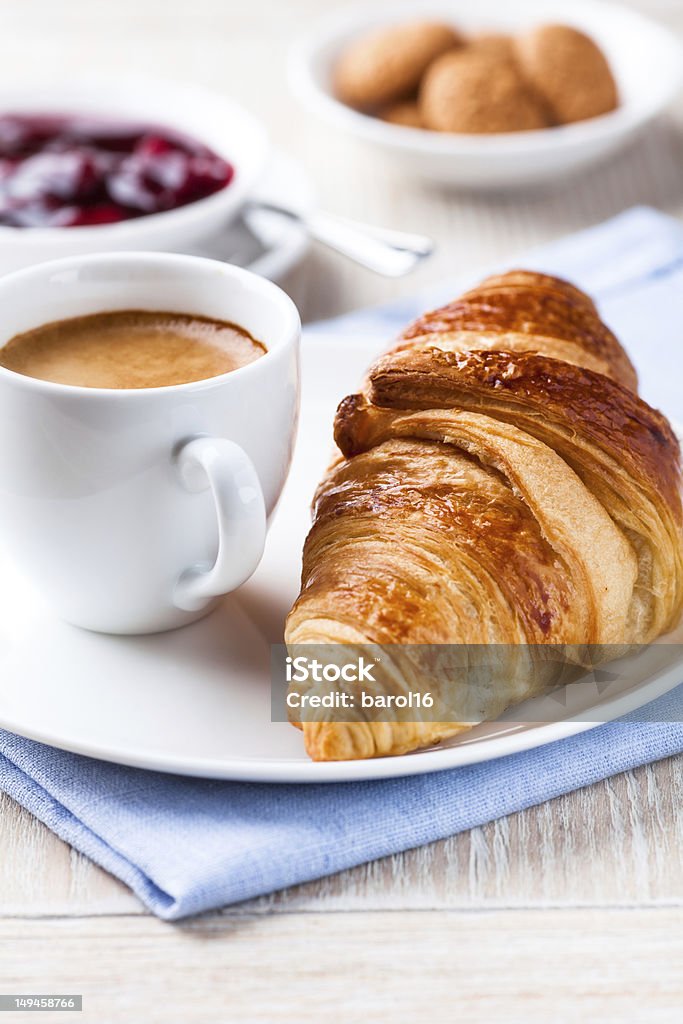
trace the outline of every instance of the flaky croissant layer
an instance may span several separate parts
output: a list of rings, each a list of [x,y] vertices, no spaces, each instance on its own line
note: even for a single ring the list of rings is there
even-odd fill
[[[616,338],[601,321],[592,300],[570,284],[545,275],[519,271],[491,278],[450,305],[424,316],[404,332],[396,347],[371,368],[362,391],[343,400],[336,415],[335,437],[340,452],[317,492],[313,527],[305,544],[301,593],[287,620],[285,639],[292,649],[302,644],[389,645],[627,645],[647,643],[676,624],[683,606],[683,547],[679,445],[667,420],[637,397],[636,373]],[[458,690],[453,722],[309,721],[302,724],[308,754],[319,761],[397,754],[433,744],[469,727],[465,714],[473,694]],[[476,703],[481,719],[495,717],[507,706],[546,690],[548,675],[527,670],[500,672]]]

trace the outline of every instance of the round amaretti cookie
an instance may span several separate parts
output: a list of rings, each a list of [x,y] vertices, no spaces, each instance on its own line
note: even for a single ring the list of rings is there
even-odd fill
[[[516,42],[516,56],[523,75],[545,103],[554,123],[562,124],[585,120],[613,110],[618,106],[618,93],[615,81],[606,58],[601,50],[591,38],[576,29],[561,25],[543,25],[519,37]]]
[[[543,106],[527,86],[513,62],[499,59],[495,51],[479,50],[473,48],[442,56],[430,66],[422,82],[419,100],[421,113],[425,126],[438,131],[462,133],[500,133],[539,129],[547,126],[548,122]]]
[[[340,57],[334,72],[334,86],[337,97],[349,105],[361,110],[370,110],[408,98],[415,93],[426,69],[436,57],[462,44],[463,38],[453,27],[442,23],[419,21],[379,29],[362,36],[350,44]]]

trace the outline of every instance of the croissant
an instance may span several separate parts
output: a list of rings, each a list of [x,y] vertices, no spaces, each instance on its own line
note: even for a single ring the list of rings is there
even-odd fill
[[[343,399],[334,421],[337,454],[315,497],[313,526],[305,544],[301,593],[286,621],[287,646],[343,644],[362,651],[371,645],[439,651],[434,645],[645,645],[677,623],[683,606],[683,543],[679,444],[666,418],[638,398],[635,369],[587,295],[561,279],[517,270],[489,278],[456,301],[417,320],[370,370],[361,392]],[[432,745],[548,687],[547,672],[499,672],[494,685],[473,693],[466,680],[458,694],[457,721],[373,721],[355,713],[347,723],[318,717],[300,724],[309,756],[318,761],[393,755]],[[408,657],[395,673],[419,674],[421,667]]]

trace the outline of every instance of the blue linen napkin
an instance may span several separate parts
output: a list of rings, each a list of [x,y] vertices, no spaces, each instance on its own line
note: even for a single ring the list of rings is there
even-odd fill
[[[168,921],[263,894],[462,831],[640,765],[683,752],[683,686],[679,687],[635,714],[562,741],[502,759],[428,775],[383,781],[305,786],[210,782],[117,766],[56,750],[0,730],[0,788],[33,813],[58,835],[130,886],[152,912]],[[643,396],[675,418],[683,419],[680,378],[683,313],[683,228],[671,219],[648,209],[637,209],[525,257],[518,263],[568,276],[597,296],[606,319],[628,345],[641,377]],[[353,329],[387,336],[425,308],[451,298],[459,289],[450,284],[388,307],[350,315],[323,326],[324,332]]]

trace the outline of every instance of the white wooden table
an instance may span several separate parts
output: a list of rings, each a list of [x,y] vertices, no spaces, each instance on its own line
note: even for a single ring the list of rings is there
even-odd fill
[[[683,769],[680,758],[644,768],[442,842],[174,927],[151,918],[127,889],[68,848],[10,800],[0,797],[0,992],[83,992],[85,1012],[56,1018],[85,1022],[211,1022],[430,1021],[679,1021],[683,1007],[682,848]],[[385,282],[325,252],[314,251],[292,285],[308,320],[381,300],[511,256],[538,243],[605,218],[634,203],[649,203],[683,217],[683,106],[622,159],[559,191],[500,198],[460,195],[401,179],[389,163],[380,162],[301,115],[282,86],[288,41],[327,5],[320,0],[58,0],[0,0],[0,84],[34,68],[131,69],[187,77],[230,92],[268,121],[275,142],[306,162],[324,205],[340,213],[436,235],[440,249],[432,261],[406,282]],[[683,30],[683,4],[678,0],[640,0],[640,6]],[[3,1021],[32,1019],[9,1013]]]

